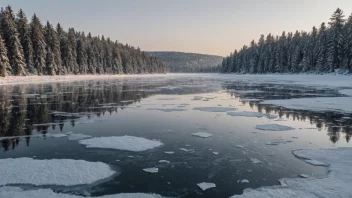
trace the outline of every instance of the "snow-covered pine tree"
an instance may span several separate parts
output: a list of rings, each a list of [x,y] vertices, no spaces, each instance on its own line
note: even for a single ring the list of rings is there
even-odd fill
[[[347,69],[352,70],[352,14],[351,14],[348,19],[344,27],[344,52],[346,59],[346,68],[349,68]]]
[[[57,71],[58,71],[58,67],[55,60],[55,56],[52,49],[56,47],[55,42],[53,36],[54,36],[52,30],[53,29],[51,24],[50,24],[48,20],[47,23],[44,29],[44,34],[46,45],[46,65],[45,74],[50,75],[56,75]]]
[[[8,57],[7,56],[7,50],[5,46],[4,42],[0,34],[0,77],[5,77],[7,76],[11,73],[11,69]]]
[[[339,7],[333,14],[331,18],[329,23],[330,27],[330,37],[331,41],[330,46],[330,52],[333,59],[332,61],[332,65],[333,69],[335,69],[340,68],[342,60],[343,54],[343,26],[345,21],[344,17],[343,12]]]
[[[35,67],[34,69],[33,60],[33,49],[30,35],[28,22],[27,17],[26,17],[24,12],[20,9],[17,15],[16,21],[17,29],[19,34],[19,38],[23,49],[23,51],[25,58],[27,72],[30,74],[37,74]]]
[[[78,37],[76,50],[77,58],[78,70],[78,74],[86,74],[87,72],[88,65],[86,45],[86,39],[84,33],[80,33],[82,34]]]
[[[68,67],[69,67],[72,74],[78,74],[79,72],[78,65],[77,67],[77,62],[76,45],[77,45],[76,38],[76,34],[74,28],[69,28],[68,33],[68,47],[71,54],[69,55],[70,57],[69,63]]]
[[[27,74],[26,70],[26,66],[25,59],[21,43],[18,37],[17,27],[16,27],[14,14],[10,6],[9,6],[4,9],[2,7],[0,16],[1,20],[1,31],[7,50],[7,55],[10,63],[11,69],[11,74],[14,75],[25,75]]]
[[[46,45],[44,36],[43,32],[43,28],[41,23],[38,17],[37,17],[35,13],[32,18],[32,20],[30,24],[30,31],[33,48],[33,60],[34,66],[36,69],[38,73],[38,75],[44,75],[46,74],[45,70],[46,66]]]

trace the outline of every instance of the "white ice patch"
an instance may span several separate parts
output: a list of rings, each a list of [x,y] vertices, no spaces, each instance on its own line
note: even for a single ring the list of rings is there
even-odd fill
[[[155,110],[165,112],[174,112],[187,111],[187,109],[177,108],[150,108],[145,110]]]
[[[192,136],[195,136],[204,138],[208,138],[214,135],[211,134],[206,132],[195,132],[197,133],[192,133]]]
[[[352,96],[352,89],[342,89],[344,90],[339,90],[339,93],[342,94],[350,96]]]
[[[258,117],[258,118],[262,117],[266,117],[270,119],[274,119],[278,116],[274,115],[272,115],[259,112],[254,112],[245,111],[241,112],[227,112],[228,115],[233,116],[250,117]]]
[[[321,97],[317,98],[300,98],[296,99],[280,100],[267,100],[262,103],[269,104],[270,104],[287,108],[292,109],[305,110],[309,110],[321,112],[322,111],[334,111],[351,113],[352,111],[352,97]]]
[[[25,191],[20,188],[16,187],[0,187],[0,197],[7,198],[86,198],[82,196],[80,196],[61,193],[57,193],[53,191],[50,189],[45,189],[27,190]],[[95,197],[96,198],[162,198],[162,196],[157,194],[135,193],[120,193],[122,194],[117,194],[107,195]]]
[[[220,153],[218,152],[213,152],[214,155],[218,155]]]
[[[146,168],[142,170],[149,173],[158,173],[159,169],[154,167],[150,168]]]
[[[245,146],[240,145],[236,145],[237,148],[243,148]]]
[[[209,112],[225,112],[232,111],[236,110],[236,108],[226,107],[195,107],[197,108],[192,108],[195,110]]]
[[[313,165],[318,166],[328,166],[328,164],[321,162],[317,160],[311,159],[306,160],[304,161],[306,162]]]
[[[171,162],[167,160],[159,160],[159,163],[164,163],[169,164]]]
[[[70,140],[80,140],[90,138],[93,136],[81,134],[71,134],[67,137],[69,141]]]
[[[213,183],[209,183],[203,182],[198,184],[197,184],[199,188],[203,191],[207,190],[208,189],[217,187],[215,186],[217,185]]]
[[[245,179],[241,180],[241,183],[249,183],[249,180]]]
[[[193,152],[195,150],[193,149],[180,148],[179,150],[186,152]]]
[[[308,178],[309,176],[305,174],[299,174],[299,177],[304,178]]]
[[[62,159],[40,160],[29,158],[11,158],[7,159],[0,159],[0,185],[17,184],[47,185],[59,185],[68,186],[75,185],[90,184],[99,180],[107,178],[111,176],[115,173],[107,164],[100,162],[90,162],[82,160]]]
[[[166,151],[163,153],[171,155],[175,153],[174,151]]]
[[[275,124],[263,124],[261,125],[256,125],[256,129],[268,131],[281,131],[294,130],[295,128],[287,126]]]
[[[253,164],[258,164],[263,162],[258,159],[254,158],[250,158],[250,162]]]
[[[143,138],[131,136],[113,136],[109,137],[99,137],[88,139],[83,140],[79,140],[79,143],[84,145],[88,148],[98,148],[113,149],[129,151],[135,151],[135,152],[148,150],[151,149],[162,146],[164,144],[159,141],[155,140],[150,140]]]
[[[313,197],[315,198],[348,197],[352,197],[352,193],[351,189],[352,183],[352,172],[348,171],[352,165],[352,148],[330,148],[328,149],[299,150],[294,151],[293,154],[298,157],[308,160],[315,160],[329,165],[329,171],[327,177],[322,179],[312,178],[301,178],[283,179],[279,180],[282,185],[280,186],[265,187],[254,189],[246,189],[242,195],[235,195],[231,198],[257,198],[261,197],[282,198],[296,197],[309,198]]]
[[[195,96],[194,95],[193,100],[202,100],[204,98],[200,96]]]

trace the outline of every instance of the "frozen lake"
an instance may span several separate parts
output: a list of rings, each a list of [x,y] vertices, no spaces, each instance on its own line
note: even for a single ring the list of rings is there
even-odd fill
[[[314,178],[326,177],[327,171],[325,167],[311,165],[293,155],[291,150],[342,147],[351,147],[350,139],[352,135],[352,113],[349,104],[352,85],[338,82],[329,86],[301,77],[297,82],[279,76],[277,81],[263,76],[259,78],[242,76],[237,79],[228,75],[201,75],[141,76],[124,78],[92,79],[83,79],[79,81],[8,85],[0,86],[0,140],[2,148],[0,159],[16,158],[26,158],[35,168],[27,167],[38,172],[53,172],[61,170],[45,181],[41,182],[19,175],[11,179],[11,183],[6,183],[6,178],[1,185],[9,184],[29,189],[48,188],[57,192],[85,196],[99,196],[122,193],[153,193],[168,197],[228,197],[238,194],[242,194],[244,189],[278,185],[281,178],[296,178],[308,176]],[[57,175],[70,175],[76,163],[68,160],[67,170],[58,165],[51,159],[80,160],[78,164],[87,170],[72,176],[70,185],[66,185],[65,180]],[[0,162],[1,167],[6,167],[6,163],[14,165],[9,170],[16,172],[17,163],[26,163],[25,159],[21,161]],[[38,168],[37,162],[42,162],[53,168],[48,171],[44,167]],[[0,172],[1,176],[14,177],[3,168]],[[93,171],[95,167],[102,167],[100,171]],[[83,175],[89,171],[89,178]],[[90,165],[84,166],[84,161]]]

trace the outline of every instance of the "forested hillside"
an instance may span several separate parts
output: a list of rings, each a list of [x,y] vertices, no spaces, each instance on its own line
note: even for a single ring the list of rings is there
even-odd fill
[[[275,36],[269,33],[267,36],[261,35],[258,42],[252,41],[249,46],[244,46],[238,51],[236,50],[223,60],[222,65],[222,71],[228,73],[232,72],[237,73],[327,73],[335,71],[337,68],[341,72],[349,72],[352,68],[352,14],[346,19],[341,9],[337,9],[332,15],[328,24],[322,23],[319,28],[313,27],[310,32],[298,31],[294,32],[283,32],[281,36]]]
[[[131,46],[119,43],[103,36],[92,36],[89,32],[86,36],[84,32],[76,31],[71,27],[66,32],[61,25],[57,24],[55,28],[48,22],[43,26],[39,18],[34,14],[29,23],[22,9],[15,15],[11,7],[1,8],[0,19],[0,76],[17,75],[58,75],[75,74],[79,75],[88,74],[114,74],[155,73],[162,73],[166,71],[166,65],[149,56],[144,52]]]
[[[187,73],[194,72],[220,72],[220,67],[223,57],[220,56],[210,55],[192,53],[176,52],[148,52],[148,54],[154,57],[168,65],[169,72],[189,72]]]

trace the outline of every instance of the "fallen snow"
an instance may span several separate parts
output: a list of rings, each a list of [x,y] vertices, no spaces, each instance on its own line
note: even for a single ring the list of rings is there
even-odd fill
[[[84,145],[88,148],[100,148],[113,149],[129,151],[135,151],[135,152],[148,150],[151,149],[162,146],[164,144],[159,141],[155,140],[149,140],[144,138],[131,136],[112,136],[110,137],[97,137],[89,139],[79,140],[79,143]]]
[[[213,183],[209,183],[204,182],[197,184],[200,189],[204,191],[211,188],[215,188],[216,186],[217,185]]]
[[[256,125],[256,129],[268,131],[281,131],[294,130],[295,128],[287,126],[275,124],[262,124],[260,125]]]
[[[149,173],[158,173],[159,169],[154,167],[150,168],[146,168],[142,170]]]
[[[207,138],[213,136],[212,134],[205,132],[195,132],[197,133],[192,133],[192,136],[202,137],[203,138]]]
[[[75,185],[90,184],[99,180],[107,178],[111,176],[115,173],[107,164],[100,162],[90,162],[82,160],[62,159],[40,160],[29,158],[10,158],[6,159],[0,159],[0,185],[17,184],[47,185],[59,185],[68,186]]]
[[[70,140],[80,140],[90,138],[93,136],[81,134],[71,134],[67,137],[69,141]]]
[[[22,188],[14,187],[9,187],[5,186],[7,187],[0,187],[0,197],[9,198],[84,198],[83,196],[71,195],[70,194],[58,193],[55,192],[50,189],[45,189],[25,190],[27,191],[20,189]],[[97,198],[162,198],[162,196],[157,194],[135,193],[121,193],[119,194],[115,194],[102,196],[94,197]]]
[[[293,154],[298,157],[308,160],[314,160],[322,162],[329,165],[327,177],[320,179],[310,177],[308,178],[291,178],[279,180],[282,185],[280,186],[265,187],[254,189],[246,189],[242,195],[235,195],[231,198],[255,198],[260,197],[283,198],[295,197],[310,198],[322,198],[343,197],[345,198],[352,197],[352,191],[350,190],[352,185],[352,172],[348,171],[352,165],[352,148],[329,148],[327,149],[299,150],[294,151]]]
[[[300,98],[296,99],[280,100],[267,100],[262,103],[265,104],[270,104],[287,108],[291,109],[304,110],[319,111],[317,112],[326,111],[336,111],[341,112],[352,113],[352,97],[320,97],[316,98]]]
[[[266,117],[270,119],[274,119],[278,117],[276,115],[272,115],[259,112],[251,112],[247,111],[243,111],[241,112],[227,112],[227,115],[233,116],[250,117],[258,117],[258,118],[262,117]]]
[[[195,110],[209,112],[226,112],[236,110],[236,108],[224,107],[195,107],[197,108],[192,108]]]

